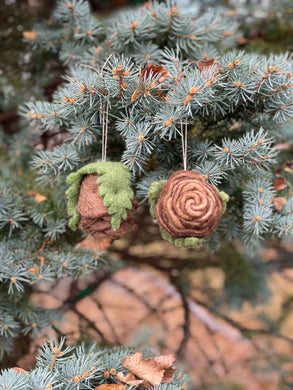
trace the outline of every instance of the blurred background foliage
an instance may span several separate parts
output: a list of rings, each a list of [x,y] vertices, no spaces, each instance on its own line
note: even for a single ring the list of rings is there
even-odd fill
[[[46,18],[55,7],[55,1],[17,0],[2,0],[0,4],[0,20],[1,24],[0,35],[1,43],[0,70],[1,74],[0,89],[0,121],[13,132],[9,125],[10,120],[16,115],[15,107],[27,97],[38,96],[38,100],[42,95],[49,98],[60,83],[63,70],[53,52],[43,52],[39,54],[30,52],[27,45],[22,39],[23,32],[31,30],[33,24]],[[180,0],[177,4],[185,7],[187,12],[198,14],[209,7],[224,10],[231,13],[239,22],[242,35],[239,39],[239,47],[249,51],[257,51],[265,54],[292,51],[293,45],[293,6],[291,0],[264,0],[260,1],[246,0],[207,0],[199,2],[192,0]],[[143,0],[91,0],[90,2],[93,10],[99,18],[105,18],[112,12],[121,7],[137,6],[143,4]]]

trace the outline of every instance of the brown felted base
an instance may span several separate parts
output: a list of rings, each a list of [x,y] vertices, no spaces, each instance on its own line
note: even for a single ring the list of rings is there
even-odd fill
[[[203,176],[198,173],[191,171],[178,171],[172,175],[170,179],[165,183],[155,208],[156,217],[160,226],[173,238],[188,237],[194,237],[203,238],[209,235],[216,227],[222,214],[223,208],[222,200],[216,188],[206,182]]]
[[[132,200],[132,210],[128,210],[126,219],[122,220],[119,229],[115,231],[112,228],[111,221],[111,217],[108,212],[108,210],[103,203],[103,199],[99,194],[99,186],[96,182],[100,175],[94,174],[84,176],[81,186],[79,199],[77,208],[80,214],[80,220],[79,225],[80,229],[96,238],[103,238],[110,237],[113,239],[117,238],[126,233],[131,229],[135,222],[134,217],[134,211],[137,207],[137,199]]]

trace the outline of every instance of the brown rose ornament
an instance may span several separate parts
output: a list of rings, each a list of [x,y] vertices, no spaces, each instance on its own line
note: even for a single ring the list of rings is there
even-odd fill
[[[229,197],[225,193],[221,192],[207,182],[203,176],[196,172],[190,171],[177,171],[162,186],[159,196],[155,200],[154,190],[156,190],[155,186],[151,188],[149,193],[151,205],[153,203],[154,216],[157,220],[162,232],[163,237],[177,246],[198,246],[200,240],[195,240],[205,238],[213,232],[218,224]],[[184,239],[190,240],[186,243]]]

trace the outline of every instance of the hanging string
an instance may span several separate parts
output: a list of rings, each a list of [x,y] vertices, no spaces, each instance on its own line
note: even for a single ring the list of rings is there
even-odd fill
[[[108,95],[106,109],[106,119],[105,116],[105,112],[103,109],[103,126],[102,145],[102,161],[106,161],[107,149],[107,144],[108,128],[108,124],[109,104],[109,98],[110,92],[108,88],[107,87],[108,93]],[[111,56],[109,56],[101,69],[100,74],[103,79],[103,73],[102,75],[103,70],[110,58],[111,58],[112,54],[109,55]]]
[[[109,98],[107,102],[106,113],[106,121],[105,128],[104,145],[104,161],[106,161],[107,149],[107,144],[108,128],[108,120],[109,104]]]
[[[187,139],[188,141],[187,132],[187,128],[188,126],[186,122],[185,127],[185,149],[184,164],[184,170],[187,170]]]
[[[102,161],[106,161],[107,143],[108,123],[109,103],[109,95],[110,93],[108,88],[106,87],[108,91],[108,99],[106,109],[106,119],[105,116],[105,111],[103,106],[102,109],[102,157]],[[112,56],[112,54],[110,54],[103,65],[99,72],[95,67],[84,64],[79,65],[82,67],[88,68],[94,71],[101,76],[102,80],[103,78],[103,71],[108,62]]]
[[[104,107],[102,107],[102,136],[102,161],[105,161],[105,126],[104,115],[105,117]]]
[[[183,164],[184,170],[187,170],[187,128],[188,126],[186,122],[185,126],[185,130],[183,132],[183,124],[181,119],[181,134],[182,148],[183,160]]]
[[[102,161],[106,161],[107,149],[107,144],[108,126],[108,122],[109,104],[109,100],[108,98],[106,109],[106,113],[103,106],[102,117]]]

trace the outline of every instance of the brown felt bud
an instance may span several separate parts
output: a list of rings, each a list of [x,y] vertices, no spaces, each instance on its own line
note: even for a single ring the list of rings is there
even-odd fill
[[[112,229],[111,222],[111,215],[109,215],[108,209],[104,206],[103,199],[99,194],[99,184],[96,183],[100,175],[94,174],[85,175],[81,185],[79,199],[77,208],[80,214],[80,229],[84,231],[86,234],[90,234],[95,238],[110,238],[115,239],[127,233],[131,229],[135,222],[134,217],[134,211],[137,207],[137,199],[132,199],[132,210],[128,210],[127,213],[126,219],[122,220],[119,229],[115,231]]]
[[[206,182],[203,176],[198,173],[191,171],[178,171],[172,175],[170,179],[165,184],[162,190],[158,201],[155,207],[155,212],[159,224],[172,238],[191,237],[203,238],[209,235],[216,227],[222,214],[223,208],[222,200],[216,188]]]

